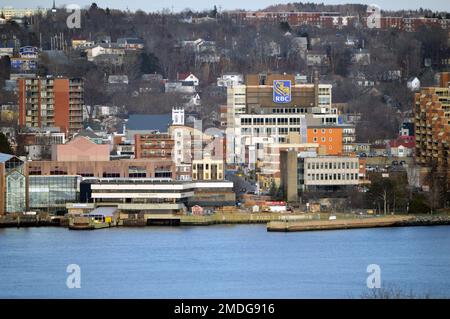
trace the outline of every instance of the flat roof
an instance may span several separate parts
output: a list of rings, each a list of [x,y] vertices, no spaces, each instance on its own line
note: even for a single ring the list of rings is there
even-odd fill
[[[172,114],[155,114],[151,115],[143,114],[131,114],[126,124],[126,129],[131,131],[142,130],[156,130],[162,132],[167,132],[169,126],[172,122]]]

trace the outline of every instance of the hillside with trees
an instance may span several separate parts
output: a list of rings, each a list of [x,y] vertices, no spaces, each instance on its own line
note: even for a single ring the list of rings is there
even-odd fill
[[[317,67],[308,66],[305,56],[294,45],[296,38],[307,38],[307,52],[318,52],[325,55],[328,63],[325,67],[320,67],[321,81],[333,84],[333,101],[339,103],[346,103],[352,112],[360,112],[370,125],[363,125],[358,132],[358,140],[364,141],[395,136],[403,116],[412,108],[412,94],[406,88],[406,81],[412,77],[420,77],[423,85],[433,84],[432,74],[449,69],[447,62],[450,57],[449,34],[444,29],[424,27],[416,32],[404,32],[397,30],[371,30],[355,25],[351,25],[338,29],[318,28],[310,25],[290,26],[287,22],[252,24],[235,22],[227,11],[219,12],[215,6],[208,11],[194,12],[187,10],[177,13],[166,11],[155,13],[121,11],[108,8],[102,8],[94,3],[82,11],[81,29],[67,29],[65,10],[59,10],[56,14],[34,17],[33,24],[29,23],[24,27],[11,23],[0,26],[3,38],[18,38],[22,44],[40,47],[43,51],[51,49],[51,37],[57,35],[64,39],[67,62],[60,62],[41,56],[38,75],[53,74],[84,77],[86,82],[85,103],[91,105],[99,104],[124,106],[130,113],[143,112],[150,113],[167,111],[171,106],[183,103],[183,99],[175,95],[165,95],[156,91],[144,97],[133,96],[143,74],[158,73],[167,79],[176,79],[178,73],[193,72],[200,79],[200,92],[210,92],[215,85],[217,77],[227,72],[238,72],[243,74],[265,72],[305,74],[310,80]],[[122,37],[135,37],[144,40],[144,50],[133,54],[127,54],[122,66],[101,65],[90,62],[77,51],[70,48],[70,40],[75,38],[95,40],[108,36],[113,42]],[[352,15],[363,15],[367,7],[363,5],[329,5],[306,3],[293,3],[268,7],[265,11],[332,11]],[[201,62],[195,52],[184,47],[183,42],[201,39],[214,43],[213,55],[219,58],[213,62]],[[127,91],[109,92],[104,87],[109,75],[127,75],[130,82]],[[226,100],[223,92],[209,99],[208,111],[202,112],[207,116]],[[1,58],[0,85],[9,75],[8,62]],[[353,60],[357,52],[367,52],[370,57],[370,63],[358,63]],[[436,13],[422,9],[407,14],[445,16],[447,13]],[[385,76],[397,71],[401,75],[394,79]],[[371,125],[384,128],[383,132],[371,129]],[[371,83],[370,87],[360,85],[361,81]],[[6,97],[5,92],[0,92],[0,98]],[[349,39],[353,39],[352,45],[348,45]],[[9,102],[7,98],[0,102]]]

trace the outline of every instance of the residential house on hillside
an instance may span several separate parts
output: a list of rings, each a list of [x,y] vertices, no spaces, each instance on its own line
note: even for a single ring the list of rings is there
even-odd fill
[[[329,60],[327,54],[319,51],[311,51],[307,53],[306,58],[306,62],[308,67],[325,67],[329,66]]]
[[[290,49],[290,53],[297,54],[299,54],[301,58],[306,59],[306,55],[308,48],[308,38],[306,37],[293,37],[291,41]]]
[[[94,46],[96,42],[88,40],[87,39],[74,37],[71,41],[71,45],[73,49],[82,49]]]
[[[244,83],[244,78],[242,74],[236,73],[226,73],[221,76],[222,77],[217,78],[217,86],[220,87],[230,87],[234,86],[241,85]]]
[[[206,51],[211,51],[211,50],[215,51],[216,47],[216,42],[214,41],[207,41],[203,39],[199,38],[199,39],[191,41],[183,41],[181,42],[181,46],[186,49],[189,49],[195,52],[200,53]]]
[[[122,65],[125,54],[125,49],[116,44],[112,44],[108,43],[109,44],[99,44],[95,46],[88,48],[85,50],[87,57],[88,61],[96,63],[107,62],[113,65]]]
[[[402,124],[399,132],[399,136],[415,136],[415,127],[414,122],[405,122],[403,123]]]
[[[144,42],[142,39],[136,38],[118,38],[116,44],[117,42],[117,45],[124,48],[128,50],[140,50],[144,48]]]
[[[126,75],[109,75],[108,78],[107,87],[107,91],[111,93],[113,92],[122,91],[126,91],[128,87],[129,81],[128,76]]]
[[[370,78],[363,72],[359,71],[355,71],[350,74],[349,78],[353,79],[353,82],[359,86],[362,87],[374,87],[375,85],[375,81]]]
[[[153,73],[149,74],[143,74],[141,78],[142,81],[153,82],[153,81],[157,82],[161,82],[163,80],[163,76],[160,74],[156,73]]]
[[[205,17],[192,17],[192,23],[196,24],[209,23],[217,22],[217,19],[212,17],[207,16]]]
[[[207,41],[203,39],[199,38],[199,39],[191,41],[182,41],[180,45],[184,50],[189,50],[195,54],[195,59],[196,63],[216,63],[220,61],[220,55],[217,49],[215,41]]]
[[[389,156],[390,155],[396,157],[408,157],[413,156],[415,148],[415,137],[413,136],[401,136],[394,140],[390,141],[387,148]]]
[[[199,80],[194,74],[190,73],[177,73],[177,81],[184,82],[192,83],[194,86],[198,86],[199,84]]]
[[[281,53],[281,49],[280,44],[274,41],[271,41],[265,45],[264,50],[265,54],[270,57],[275,57],[280,55]]]
[[[178,93],[189,94],[193,94],[196,92],[196,88],[192,82],[177,81],[171,82],[172,81],[168,81],[164,83],[164,89],[166,93]]]
[[[352,62],[361,65],[370,65],[371,61],[370,51],[363,49],[358,49],[353,52],[352,58]]]
[[[380,74],[378,78],[381,81],[385,82],[400,81],[402,76],[402,74],[401,70],[389,70]]]

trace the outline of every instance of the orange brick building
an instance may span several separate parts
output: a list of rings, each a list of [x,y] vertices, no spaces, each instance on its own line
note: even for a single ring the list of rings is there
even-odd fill
[[[343,151],[343,129],[339,127],[333,126],[312,126],[307,128],[307,143],[315,143],[319,144],[319,150],[330,156],[342,155]]]
[[[59,127],[61,132],[72,135],[82,129],[84,94],[83,79],[77,78],[59,78],[47,77],[45,78],[24,78],[18,79],[19,101],[19,125],[22,127],[32,127],[36,128],[51,127]]]
[[[415,126],[416,148],[416,162],[421,165],[425,166],[429,166],[434,163],[443,167],[448,167],[450,154],[450,73],[440,73],[440,86],[436,87],[422,88],[420,92],[415,94]]]

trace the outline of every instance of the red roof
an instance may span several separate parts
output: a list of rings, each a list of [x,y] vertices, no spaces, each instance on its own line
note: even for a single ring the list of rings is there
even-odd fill
[[[184,80],[193,73],[188,72],[190,73],[179,73],[178,76],[178,80],[182,81],[183,80]]]
[[[396,148],[397,147],[402,146],[406,148],[415,148],[415,137],[413,136],[401,136],[396,140],[392,140],[389,142],[389,146],[392,148]]]

